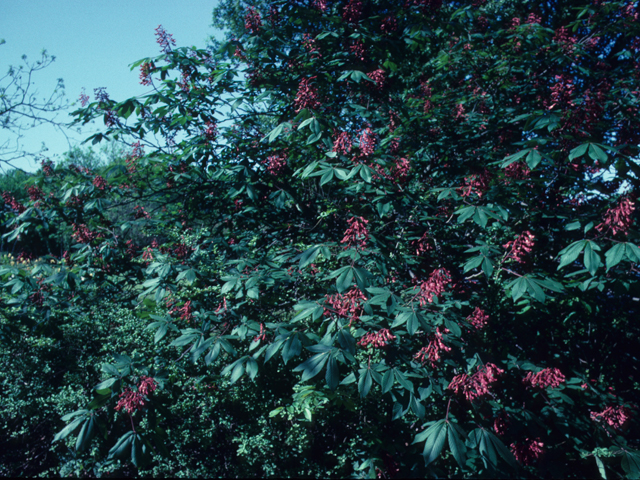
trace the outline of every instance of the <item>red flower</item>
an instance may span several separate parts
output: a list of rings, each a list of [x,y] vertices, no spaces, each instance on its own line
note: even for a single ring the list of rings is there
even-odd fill
[[[487,325],[487,321],[489,318],[481,308],[476,307],[473,313],[468,317],[466,319],[470,324],[478,330],[482,329]]]
[[[343,155],[347,155],[351,151],[352,145],[352,141],[349,134],[346,132],[341,132],[335,137],[333,145],[333,151]]]
[[[143,86],[147,86],[152,84],[152,79],[150,75],[154,71],[155,67],[154,62],[144,62],[140,67],[140,82]]]
[[[430,341],[428,345],[415,354],[413,358],[425,365],[428,359],[432,368],[437,368],[437,363],[441,357],[441,352],[448,352],[452,349],[445,344],[444,343],[442,337],[442,332],[440,331],[440,327],[437,327],[435,333],[430,336]]]
[[[438,269],[432,272],[428,280],[422,282],[420,286],[420,290],[418,297],[421,306],[424,306],[428,303],[433,303],[433,298],[441,295],[445,290],[446,286],[451,283],[451,274],[447,269],[441,268],[443,269]]]
[[[287,153],[278,153],[280,154],[270,156],[263,162],[266,166],[266,169],[268,173],[274,176],[279,176],[284,170],[287,166]]]
[[[93,179],[92,183],[96,188],[100,190],[104,190],[107,185],[106,181],[102,176],[98,175]]]
[[[131,414],[143,408],[145,404],[145,401],[142,394],[136,391],[132,391],[130,387],[126,387],[119,397],[120,399],[117,404],[115,408],[116,411],[123,409],[128,413]]]
[[[525,231],[514,240],[506,243],[503,247],[510,250],[506,258],[511,258],[520,264],[525,262],[524,256],[530,253],[533,249],[535,237],[530,231]]]
[[[453,378],[447,389],[452,391],[457,394],[462,393],[468,401],[472,401],[483,396],[490,394],[489,388],[493,383],[497,382],[497,377],[505,372],[494,364],[488,363],[485,366],[479,367],[476,373],[470,376],[466,374],[460,374]]]
[[[249,31],[252,34],[258,33],[262,25],[261,17],[254,7],[249,7],[245,16],[245,29]]]
[[[163,53],[171,53],[171,46],[175,46],[176,43],[171,34],[168,34],[161,25],[157,25],[159,26],[155,29],[156,41],[160,46]]]
[[[635,209],[634,203],[630,198],[626,197],[626,198],[621,199],[617,206],[608,209],[603,216],[603,222],[595,227],[599,232],[605,229],[611,230],[613,235],[620,232],[626,235],[633,222],[632,214]]]
[[[157,382],[152,378],[145,376],[141,376],[140,381],[138,385],[138,389],[140,393],[146,396],[152,393],[156,390],[157,386]]]
[[[591,412],[591,419],[596,422],[606,422],[611,428],[622,431],[627,429],[631,416],[631,410],[625,406],[610,406],[600,413]]]
[[[346,294],[337,294],[326,297],[326,300],[333,310],[333,312],[326,309],[325,310],[325,315],[332,313],[337,314],[339,316],[350,319],[350,324],[359,319],[362,313],[362,307],[361,302],[366,301],[366,297],[363,294],[357,287],[353,287]]]
[[[368,220],[366,220],[362,217],[351,217],[348,221],[349,226],[345,232],[344,237],[341,241],[341,243],[346,243],[345,250],[355,245],[358,248],[362,249],[366,248],[367,241],[369,240],[369,233],[367,228]]]
[[[302,79],[299,84],[297,96],[294,100],[294,105],[296,113],[305,108],[316,109],[322,105],[318,98],[318,91],[316,86],[309,83],[316,77]]]
[[[522,382],[531,386],[537,386],[541,388],[557,388],[561,383],[565,382],[565,376],[556,368],[547,368],[537,373],[529,372]]]
[[[358,341],[358,345],[365,347],[382,348],[386,347],[390,342],[396,339],[396,336],[392,335],[388,329],[382,329],[377,332],[368,332]]]
[[[542,442],[535,440],[527,439],[523,442],[512,443],[510,446],[511,451],[518,462],[522,463],[524,465],[529,465],[538,459],[543,453],[544,444]]]
[[[344,20],[350,23],[355,23],[359,21],[362,15],[364,7],[364,4],[362,0],[349,0],[349,2],[345,5],[342,16]]]
[[[362,155],[366,157],[374,154],[376,141],[375,135],[370,128],[366,128],[362,133],[359,140],[360,146],[360,151]]]

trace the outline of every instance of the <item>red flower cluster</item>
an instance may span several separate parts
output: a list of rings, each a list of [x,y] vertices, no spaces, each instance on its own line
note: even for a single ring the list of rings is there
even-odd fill
[[[518,161],[510,164],[505,169],[505,175],[510,178],[518,180],[524,180],[529,177],[530,171],[526,164],[523,162]]]
[[[145,404],[145,401],[142,394],[136,391],[132,391],[130,387],[126,387],[119,397],[120,398],[115,408],[116,411],[123,409],[128,413],[131,414],[143,408]]]
[[[538,459],[543,453],[544,444],[542,442],[535,440],[527,439],[523,442],[511,443],[510,449],[517,461],[524,465],[529,465]]]
[[[418,298],[421,306],[424,306],[428,303],[433,303],[433,297],[441,295],[445,290],[446,286],[451,283],[451,274],[447,269],[441,268],[432,272],[428,280],[421,283]]]
[[[420,239],[411,242],[411,246],[415,251],[416,256],[420,256],[424,255],[428,251],[434,249],[429,242],[427,237],[427,233],[425,232]]]
[[[466,318],[466,319],[472,326],[478,330],[484,328],[487,324],[489,317],[483,310],[478,307],[476,307],[471,315]]]
[[[346,132],[340,132],[334,139],[333,147],[333,151],[343,155],[347,155],[351,151],[352,145],[352,141],[350,135]]]
[[[134,209],[134,218],[137,219],[149,219],[150,217],[149,213],[144,209],[144,207],[139,206],[135,206]]]
[[[490,386],[497,381],[497,377],[505,372],[494,364],[488,363],[481,367],[479,367],[476,373],[470,376],[466,374],[460,374],[453,378],[447,389],[452,391],[457,394],[462,393],[468,401],[472,401],[485,395],[490,394]]]
[[[484,170],[481,174],[473,174],[468,177],[465,177],[463,186],[460,188],[462,197],[467,197],[474,193],[480,198],[488,191],[491,179],[491,175],[488,170]]]
[[[89,243],[95,239],[101,238],[100,233],[90,231],[88,227],[84,224],[78,224],[80,225],[72,224],[73,232],[72,237],[79,243]]]
[[[375,150],[376,140],[375,134],[372,132],[371,128],[366,128],[362,133],[359,139],[360,149],[361,155],[367,157],[373,154]]]
[[[556,368],[547,368],[535,374],[533,372],[529,372],[523,380],[523,383],[532,386],[537,386],[541,388],[557,388],[561,383],[565,382],[565,376]]]
[[[395,160],[395,167],[392,173],[392,178],[398,183],[402,183],[406,181],[408,177],[411,168],[409,160],[405,158],[400,158]]]
[[[282,172],[287,166],[287,153],[280,153],[276,155],[270,156],[263,162],[266,166],[266,169],[268,173],[274,176],[279,176]]]
[[[553,41],[559,45],[560,45],[565,54],[569,54],[573,52],[577,39],[576,37],[570,35],[569,29],[565,27],[561,27],[555,31],[555,35]]]
[[[217,138],[218,130],[217,132],[217,127],[215,122],[207,121],[205,124],[206,128],[204,130],[204,134],[207,141],[213,141]]]
[[[591,419],[596,422],[604,421],[611,427],[617,430],[625,430],[628,426],[631,416],[631,411],[628,407],[622,406],[610,406],[600,413],[595,412],[591,412]]]
[[[245,16],[245,29],[247,30],[252,34],[258,33],[261,27],[262,27],[262,23],[260,14],[253,7],[249,7]]]
[[[147,247],[147,248],[143,250],[143,252],[142,256],[143,260],[148,261],[153,260],[153,251],[151,247]]]
[[[363,294],[357,287],[352,287],[347,293],[343,294],[338,293],[330,296],[326,296],[326,300],[334,312],[325,309],[325,315],[334,313],[342,317],[350,319],[350,324],[358,320],[362,313],[362,308],[361,301],[366,301],[366,298]]]
[[[380,30],[381,30],[383,34],[389,34],[397,31],[398,27],[398,21],[394,16],[390,15],[385,17],[382,22],[380,26]]]
[[[171,34],[168,34],[161,25],[157,25],[159,26],[155,29],[156,41],[161,48],[162,52],[166,54],[171,52],[171,47],[177,45]]]
[[[28,187],[28,194],[30,198],[30,200],[35,202],[43,199],[43,191],[38,187],[34,185],[35,186],[32,186]]]
[[[322,55],[314,37],[310,34],[304,33],[302,43],[305,49],[313,56],[315,55],[317,58],[321,58]]]
[[[363,42],[359,40],[356,40],[349,48],[351,52],[355,57],[361,61],[365,61],[366,55],[366,48]]]
[[[49,176],[53,175],[54,171],[53,170],[53,162],[50,160],[42,160],[41,163],[44,175],[48,177]],[[88,100],[88,95],[87,97],[87,102]]]
[[[181,243],[174,247],[173,252],[177,259],[182,259],[186,258],[191,255],[192,251],[193,253],[193,248],[184,244]]]
[[[192,304],[190,300],[189,300],[178,310],[179,311],[181,320],[187,321],[191,321],[193,318],[192,312],[193,314]]]
[[[529,13],[529,14],[525,22],[527,24],[541,24],[542,20],[541,17],[533,13]]]
[[[368,332],[358,341],[358,345],[364,347],[383,348],[387,346],[390,342],[396,339],[396,336],[392,335],[388,329],[382,329],[377,332]]]
[[[634,203],[630,198],[626,197],[626,198],[621,199],[617,206],[608,209],[603,216],[603,222],[595,227],[599,232],[605,229],[611,230],[614,236],[618,231],[626,235],[633,222],[632,214],[635,209]]]
[[[84,88],[83,89],[79,97],[79,101],[80,101],[82,107],[84,107],[88,104],[90,97],[85,93]]]
[[[364,2],[361,0],[349,0],[349,2],[345,5],[342,16],[344,20],[350,23],[355,23],[359,21],[362,15],[364,7]]]
[[[437,363],[441,357],[441,352],[447,352],[451,351],[451,347],[447,346],[443,341],[441,332],[438,326],[434,334],[430,336],[430,341],[428,345],[416,353],[413,358],[423,364],[429,361],[432,368],[437,368]]]
[[[327,5],[327,0],[314,0],[313,2],[313,6],[319,11],[323,13],[327,10],[328,6]]]
[[[341,241],[341,243],[346,243],[345,250],[355,245],[358,248],[362,249],[366,248],[367,241],[369,240],[369,232],[367,227],[368,221],[362,217],[353,217],[348,220],[349,226],[345,232],[344,237]]]
[[[294,105],[296,113],[305,108],[316,109],[322,105],[318,98],[318,91],[315,85],[310,84],[311,80],[316,79],[315,75],[314,77],[302,79],[299,84],[297,96],[294,100]]]
[[[95,176],[92,182],[95,188],[99,189],[100,191],[104,190],[107,185],[106,181],[102,176],[98,175],[96,176]]]
[[[532,251],[535,241],[535,236],[529,231],[525,231],[517,238],[503,245],[503,248],[510,249],[510,251],[506,258],[511,258],[520,264],[525,262],[524,256],[528,254]]]
[[[155,66],[153,62],[143,62],[140,67],[140,85],[147,86],[152,84],[152,79],[150,75],[155,70]]]
[[[494,420],[493,430],[499,435],[504,435],[507,431],[510,424],[509,415],[503,410]]]
[[[138,385],[138,391],[144,395],[148,395],[152,393],[156,390],[157,386],[157,382],[152,378],[145,376],[141,376],[140,381]]]
[[[367,73],[367,76],[375,82],[375,87],[373,88],[379,92],[383,90],[385,85],[386,79],[385,71],[381,69],[377,69]]]
[[[260,334],[254,337],[253,341],[256,342],[262,341],[266,341],[267,339],[266,334],[263,323],[260,323]]]
[[[575,106],[573,99],[575,88],[573,81],[573,79],[565,75],[556,75],[554,84],[550,89],[551,94],[550,97],[551,105],[548,105],[545,100],[545,107],[550,110],[554,108],[558,104],[562,105]]]

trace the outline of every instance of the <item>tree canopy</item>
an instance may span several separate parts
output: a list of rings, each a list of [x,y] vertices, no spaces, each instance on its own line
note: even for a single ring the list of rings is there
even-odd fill
[[[4,194],[9,240],[23,246],[22,262],[6,260],[2,270],[3,340],[6,353],[19,351],[26,338],[67,347],[74,378],[48,379],[51,392],[82,384],[52,438],[67,472],[147,474],[404,477],[550,477],[575,478],[640,476],[638,425],[638,228],[636,221],[640,26],[636,2],[603,1],[540,2],[405,0],[285,0],[247,4],[241,24],[233,16],[235,2],[223,2],[220,19],[229,27],[229,38],[214,49],[181,48],[161,26],[155,31],[162,55],[137,61],[141,82],[154,88],[149,95],[117,102],[101,89],[75,113],[79,125],[103,117],[106,129],[89,140],[115,139],[129,144],[127,160],[95,171],[83,166],[44,164],[29,190],[29,202]]]

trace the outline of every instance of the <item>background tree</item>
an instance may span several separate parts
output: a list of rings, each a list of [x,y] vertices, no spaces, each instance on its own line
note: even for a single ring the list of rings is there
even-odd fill
[[[635,222],[638,28],[636,5],[617,2],[573,2],[570,7],[529,2],[347,1],[271,2],[263,9],[251,5],[219,52],[180,48],[160,26],[155,33],[163,55],[138,62],[142,82],[156,86],[153,94],[116,103],[103,91],[75,115],[82,124],[102,116],[108,131],[92,138],[134,139],[126,162],[101,173],[71,167],[42,169],[36,182],[42,192],[11,219],[8,239],[70,229],[71,248],[62,257],[4,268],[7,338],[16,343],[29,332],[73,343],[76,319],[98,318],[92,338],[110,348],[83,359],[77,375],[95,388],[64,418],[54,439],[66,468],[103,472],[171,474],[315,476],[618,477],[639,475],[636,347],[639,249]],[[124,322],[103,314],[105,302],[140,318],[125,337],[110,338],[111,327],[124,332]],[[56,392],[70,384],[62,378],[49,389]],[[112,213],[124,205],[133,206],[127,215]]]
[[[11,162],[26,156],[35,156],[38,152],[28,152],[23,149],[22,138],[25,131],[43,124],[49,124],[55,127],[65,136],[64,123],[57,120],[57,114],[68,107],[64,97],[64,84],[62,79],[58,79],[57,85],[49,95],[42,98],[38,97],[39,93],[33,89],[33,76],[39,71],[49,66],[56,59],[43,50],[40,59],[33,62],[28,61],[25,54],[22,58],[24,64],[16,67],[10,66],[5,76],[0,78],[0,128],[6,138],[0,146],[0,161],[3,165],[14,167]],[[6,42],[0,39],[0,45]]]

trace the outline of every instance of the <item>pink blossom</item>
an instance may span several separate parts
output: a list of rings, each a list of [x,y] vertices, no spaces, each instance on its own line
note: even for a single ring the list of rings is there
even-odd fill
[[[123,409],[128,413],[131,414],[143,408],[145,404],[145,401],[142,394],[136,391],[132,391],[130,387],[126,387],[119,397],[120,399],[117,404],[115,408],[116,411]]]
[[[246,30],[253,34],[258,33],[263,24],[262,25],[261,17],[254,7],[249,7],[244,17],[245,23],[244,25]]]
[[[287,166],[287,153],[280,153],[275,155],[269,156],[264,162],[267,172],[271,175],[275,176],[279,176],[284,170]]]
[[[487,324],[489,317],[484,311],[478,307],[476,307],[471,315],[465,319],[477,330],[484,328]]]
[[[104,190],[107,185],[106,181],[102,176],[98,175],[96,176],[95,176],[92,182],[95,188],[99,189],[100,191]]]
[[[140,67],[140,82],[142,86],[147,86],[152,84],[151,72],[155,69],[155,65],[151,62],[143,62]]]
[[[355,23],[359,21],[362,15],[364,7],[364,2],[361,0],[349,0],[347,4],[344,8],[342,16],[344,20],[350,23]]]
[[[447,352],[451,351],[451,347],[447,346],[443,341],[442,333],[439,326],[437,327],[435,333],[430,336],[430,340],[428,345],[415,354],[413,358],[424,364],[429,361],[432,368],[437,368],[437,363],[441,357],[441,352]]]
[[[157,25],[159,26],[155,29],[156,41],[161,48],[162,52],[166,54],[171,52],[171,47],[177,45],[171,34],[168,34],[162,26],[163,25]]]
[[[144,209],[144,207],[139,206],[135,206],[134,209],[134,218],[137,219],[149,219],[150,217],[149,213]]]
[[[319,11],[323,13],[327,10],[328,6],[327,5],[327,0],[313,0],[313,6]]]
[[[360,151],[363,156],[367,157],[373,154],[375,150],[376,140],[375,134],[372,132],[371,128],[366,128],[362,133],[359,139],[360,147]]]
[[[426,231],[420,239],[411,242],[411,248],[415,251],[415,255],[420,257],[424,255],[428,251],[433,249],[432,245],[429,242]]]
[[[447,389],[452,391],[457,394],[462,393],[468,401],[472,401],[476,399],[490,394],[489,386],[497,382],[497,377],[505,372],[493,364],[487,363],[476,371],[473,375],[461,374],[453,378]]]
[[[529,13],[529,14],[525,22],[527,24],[541,24],[542,20],[541,17],[533,13]]]
[[[591,419],[596,422],[606,422],[611,428],[622,431],[627,429],[631,416],[631,410],[625,406],[609,406],[603,411],[598,413],[596,412],[591,412]]]
[[[377,332],[368,332],[358,341],[358,345],[364,347],[383,348],[387,346],[390,342],[396,339],[396,336],[392,335],[388,329],[382,329]]]
[[[101,237],[99,233],[97,232],[90,231],[88,227],[84,224],[72,224],[73,232],[71,236],[79,243],[89,243],[93,240],[97,239]]]
[[[510,424],[509,415],[503,409],[498,416],[494,418],[494,423],[493,428],[497,435],[504,435],[507,431]]]
[[[145,376],[141,376],[140,381],[138,385],[138,389],[141,394],[146,396],[152,393],[156,390],[157,386],[157,382],[152,378]]]
[[[386,75],[384,70],[380,69],[375,70],[367,73],[368,77],[375,82],[375,89],[379,92],[383,90],[386,82]]]
[[[318,98],[318,90],[316,86],[311,84],[310,81],[317,77],[308,78],[302,79],[299,84],[297,96],[294,100],[295,111],[298,112],[305,108],[316,109],[322,105]]]
[[[344,237],[341,241],[341,243],[346,243],[345,250],[354,246],[357,248],[364,249],[369,239],[369,232],[367,227],[368,221],[362,217],[352,217],[347,221],[349,226],[345,232]]]
[[[441,295],[445,290],[447,285],[451,284],[451,274],[447,269],[441,268],[432,272],[428,280],[424,281],[420,284],[420,291],[418,294],[418,298],[421,306],[424,306],[428,303],[433,303],[433,298]]]
[[[395,161],[395,167],[392,173],[392,176],[395,182],[401,183],[407,180],[411,167],[409,160],[405,158],[400,158]]]
[[[565,376],[556,368],[546,368],[537,373],[529,372],[523,380],[523,384],[528,384],[533,387],[537,386],[541,388],[557,388],[561,383],[565,382]]]
[[[510,449],[517,461],[524,465],[529,465],[538,459],[543,453],[544,444],[538,440],[532,440],[528,438],[523,442],[515,442],[510,445]]]
[[[535,243],[535,236],[529,231],[525,231],[514,240],[506,243],[503,248],[510,250],[506,258],[511,258],[520,263],[524,263],[525,259],[524,257],[532,251]]]
[[[352,145],[352,141],[349,134],[346,132],[340,132],[334,139],[333,147],[333,151],[343,155],[347,155],[351,151]]]
[[[87,95],[85,93],[84,89],[83,89],[79,97],[80,103],[81,101],[81,106],[84,107],[88,104],[90,97]]]
[[[510,178],[518,180],[524,180],[528,178],[530,174],[530,171],[526,164],[523,162],[518,161],[510,164],[505,169],[505,175]]]
[[[337,293],[337,294],[326,297],[326,302],[330,305],[333,312],[325,308],[324,314],[327,315],[334,313],[342,317],[350,319],[350,324],[358,320],[362,313],[362,306],[361,302],[365,302],[366,298],[360,290],[356,287],[352,287],[349,291],[343,294]]]
[[[613,235],[620,232],[626,235],[634,220],[632,216],[635,209],[634,202],[629,197],[625,197],[614,207],[608,209],[603,216],[603,222],[595,227],[598,231],[611,230]]]
[[[470,194],[476,194],[480,198],[489,190],[491,178],[491,174],[488,170],[484,170],[481,174],[472,174],[468,177],[465,177],[464,182],[462,187],[460,187],[462,197],[467,197],[472,195]]]
[[[312,55],[314,55],[321,59],[322,56],[318,47],[315,39],[311,34],[305,33],[302,41],[303,45],[308,52]]]
[[[349,48],[351,52],[355,57],[361,61],[365,61],[366,55],[366,48],[363,42],[359,40],[356,40]]]
[[[384,18],[380,26],[380,30],[381,30],[383,34],[389,34],[397,31],[398,27],[398,21],[394,16],[390,15]]]
[[[209,121],[208,120],[205,124],[206,127],[204,131],[204,134],[207,141],[214,141],[217,137],[218,132],[217,129],[215,122]]]

